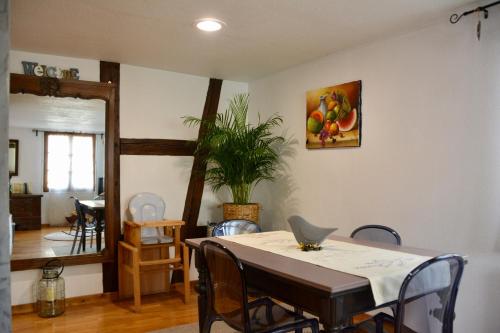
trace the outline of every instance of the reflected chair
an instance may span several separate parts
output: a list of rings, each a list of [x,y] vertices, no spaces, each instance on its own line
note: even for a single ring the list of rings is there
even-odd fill
[[[401,245],[401,237],[396,231],[389,227],[381,225],[365,225],[356,229],[352,232],[350,237],[354,239],[372,241],[396,245]]]
[[[149,193],[140,193],[132,198],[129,204],[129,210],[134,221],[124,221],[124,240],[119,242],[118,249],[119,297],[123,297],[125,293],[125,274],[129,273],[132,277],[134,304],[135,311],[139,312],[141,307],[141,269],[158,265],[165,265],[167,269],[167,283],[169,287],[170,271],[183,270],[184,288],[184,303],[188,302],[190,291],[189,266],[189,249],[180,239],[181,227],[185,225],[185,221],[175,220],[164,220],[165,203],[159,196]],[[170,248],[174,248],[174,256],[171,258]]]
[[[458,255],[449,254],[436,257],[424,262],[407,275],[400,289],[396,307],[395,315],[391,316],[385,313],[378,313],[374,318],[362,323],[355,329],[350,330],[350,332],[369,332],[384,333],[383,326],[388,323],[394,326],[394,333],[426,332],[433,333],[453,333],[454,310],[459,286],[464,268],[464,259]]]
[[[81,249],[84,253],[86,250],[86,240],[87,232],[91,231],[90,232],[91,236],[90,241],[90,246],[92,249],[93,243],[94,234],[96,227],[96,223],[95,219],[89,222],[86,217],[89,216],[87,209],[81,204],[78,198],[72,197],[74,200],[75,208],[77,215],[75,233],[71,250],[70,254],[73,254],[74,252],[77,239],[79,239],[79,242],[77,250],[77,254],[80,254]]]
[[[243,265],[235,255],[224,246],[216,242],[208,240],[201,243],[200,247],[203,263],[207,268],[207,287],[208,303],[202,333],[209,333],[213,322],[217,320],[222,320],[232,328],[241,332],[285,332],[310,327],[313,333],[319,333],[319,325],[317,319],[307,319],[301,315],[288,310],[275,303],[269,298],[262,298],[249,302]]]
[[[260,233],[261,229],[259,225],[251,221],[245,220],[226,220],[219,223],[213,228],[212,232],[212,236],[224,236],[241,234],[254,233]]]

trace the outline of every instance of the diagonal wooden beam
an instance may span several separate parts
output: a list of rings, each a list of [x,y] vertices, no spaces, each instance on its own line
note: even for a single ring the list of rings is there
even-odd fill
[[[192,170],[184,206],[183,219],[186,222],[186,226],[182,229],[181,239],[201,237],[203,236],[206,228],[197,226],[204,186],[204,180],[206,168],[203,162],[203,157],[196,154],[193,163]],[[221,90],[223,80],[210,78],[204,109],[202,116],[202,120],[206,121],[210,121],[215,119],[217,113]],[[199,141],[205,133],[205,126],[200,126],[198,137]]]

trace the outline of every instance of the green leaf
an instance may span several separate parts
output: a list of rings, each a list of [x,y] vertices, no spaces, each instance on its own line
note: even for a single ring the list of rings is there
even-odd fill
[[[273,131],[282,125],[283,121],[280,116],[274,115],[262,122],[260,116],[256,125],[247,123],[247,119],[249,100],[249,94],[237,94],[231,100],[227,110],[223,113],[218,113],[214,120],[208,121],[193,117],[184,117],[184,124],[188,126],[202,126],[205,131],[197,143],[195,154],[201,157],[207,168],[205,175],[206,182],[211,185],[213,191],[217,191],[226,186],[230,188],[235,203],[242,204],[249,203],[252,191],[256,184],[265,180],[273,180],[279,163],[279,156],[275,148],[285,142],[285,137],[273,135]]]

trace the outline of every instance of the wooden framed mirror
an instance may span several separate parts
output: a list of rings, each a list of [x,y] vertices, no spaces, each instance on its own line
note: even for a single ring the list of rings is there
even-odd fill
[[[13,139],[9,140],[8,160],[9,166],[9,177],[17,176],[19,172],[18,173],[19,167],[19,140],[18,140]]]
[[[101,187],[105,187],[105,193],[103,199],[93,201],[99,201],[102,206],[89,207],[99,211],[99,225],[103,225],[103,250],[91,253],[81,253],[77,255],[72,252],[67,255],[60,256],[56,254],[52,256],[62,260],[65,265],[77,265],[95,263],[105,263],[114,261],[117,242],[120,236],[120,212],[119,189],[119,137],[118,108],[116,104],[116,86],[111,83],[59,79],[47,77],[41,77],[18,74],[10,74],[10,94],[25,94],[70,100],[100,100],[104,102],[104,111],[105,131],[99,135],[102,139],[104,152],[102,161],[104,168]],[[40,268],[52,257],[34,256],[33,258],[11,259],[11,271]],[[82,136],[72,131],[70,140],[81,141]],[[45,152],[44,164],[47,160],[47,151],[45,142]],[[98,134],[94,134],[93,143],[95,148],[95,141]],[[25,195],[24,200],[30,196],[25,193],[18,196]],[[96,243],[98,231],[101,236],[100,230],[96,229]],[[82,147],[82,142],[79,146],[74,144],[73,147]],[[38,130],[34,130],[38,137]],[[46,131],[45,137],[49,137]],[[58,135],[62,135],[61,131]]]

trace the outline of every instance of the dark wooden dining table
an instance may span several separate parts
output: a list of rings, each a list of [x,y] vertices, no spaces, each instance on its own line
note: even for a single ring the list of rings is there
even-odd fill
[[[198,300],[199,323],[201,332],[205,318],[207,303],[207,293],[206,285],[207,271],[200,256],[199,250],[201,242],[208,239],[221,243],[234,253],[241,261],[244,266],[247,284],[253,288],[257,288],[265,294],[278,300],[297,307],[317,316],[324,327],[325,332],[337,332],[350,323],[354,315],[393,304],[396,300],[377,307],[374,301],[368,278],[366,278],[319,266],[302,261],[219,238],[212,237],[208,238],[186,239],[186,244],[195,251],[195,264],[199,274],[197,290],[199,294]],[[330,239],[392,250],[433,257],[442,254],[441,252],[351,239],[332,235]]]
[[[103,224],[102,222],[104,218],[105,210],[105,200],[83,200],[79,203],[95,217],[96,223],[95,232],[96,230],[96,251],[100,253],[102,246],[102,238]],[[83,232],[81,237],[85,238],[85,232]],[[84,244],[86,239],[83,239]]]

